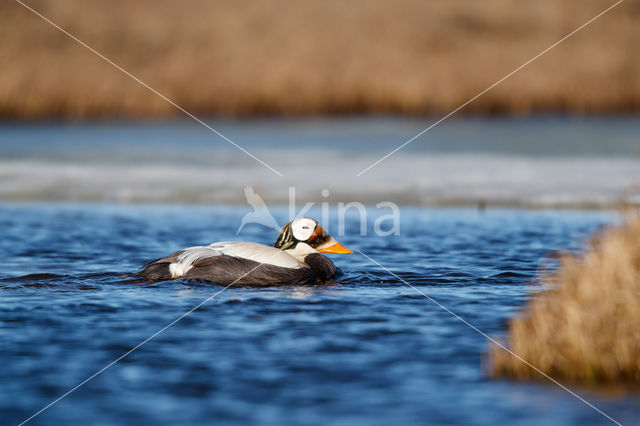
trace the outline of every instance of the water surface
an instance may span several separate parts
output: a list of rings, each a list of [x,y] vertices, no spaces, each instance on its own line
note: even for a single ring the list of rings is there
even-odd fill
[[[359,254],[332,257],[345,274],[337,282],[315,287],[230,288],[32,420],[32,424],[310,424],[366,425],[411,424],[608,424],[604,417],[563,390],[548,382],[522,383],[488,378],[485,367],[486,339],[418,293]],[[149,260],[187,246],[238,238],[272,244],[274,232],[251,224],[236,238],[235,232],[247,207],[135,206],[64,204],[1,204],[0,209],[0,250],[3,262],[0,278],[0,384],[0,423],[15,425],[222,288],[210,284],[183,280],[150,285],[121,276]],[[540,287],[534,283],[541,270],[554,267],[553,252],[579,249],[595,230],[617,219],[610,213],[563,210],[547,211],[402,208],[400,235],[390,237],[360,236],[356,218],[351,216],[340,242],[354,250],[360,250],[489,335],[504,336],[507,322]],[[609,397],[579,389],[583,396],[622,424],[639,422],[637,395]],[[273,209],[278,220],[283,220],[287,209]],[[337,229],[334,217],[326,227]]]

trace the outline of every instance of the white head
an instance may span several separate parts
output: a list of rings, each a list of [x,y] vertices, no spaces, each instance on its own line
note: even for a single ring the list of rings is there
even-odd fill
[[[291,232],[294,238],[300,241],[306,241],[310,239],[319,224],[313,219],[304,217],[296,219],[291,222]]]
[[[353,253],[341,245],[333,238],[326,233],[326,232],[315,219],[304,217],[293,220],[283,226],[275,243],[274,247],[284,250],[294,249],[299,245],[308,245],[312,252],[337,253]]]

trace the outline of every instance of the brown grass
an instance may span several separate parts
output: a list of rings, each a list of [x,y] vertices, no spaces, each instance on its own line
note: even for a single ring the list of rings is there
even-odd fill
[[[517,2],[506,0],[400,0],[308,1],[190,0],[181,2],[150,0],[28,0],[27,3],[184,107],[196,113],[237,115],[388,112],[417,114],[448,112],[609,6],[614,1],[592,0]],[[12,0],[0,3],[0,117],[162,116],[179,112]],[[640,30],[640,1],[628,0],[608,14],[466,108],[466,112],[479,113],[553,111],[591,112],[639,110],[640,104]]]
[[[565,256],[558,272],[547,278],[553,289],[543,292],[528,303],[523,316],[510,321],[508,345],[512,351],[552,377],[589,384],[598,383],[640,383],[640,216],[632,216],[625,225],[605,232],[594,239],[589,250],[583,258]],[[491,372],[497,376],[507,376],[522,379],[540,379],[541,375],[502,349],[494,347],[491,352]]]

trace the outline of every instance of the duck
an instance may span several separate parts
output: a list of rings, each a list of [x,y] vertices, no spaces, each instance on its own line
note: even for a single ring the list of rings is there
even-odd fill
[[[189,247],[145,264],[137,274],[152,282],[164,281],[185,278],[209,281],[221,285],[255,286],[306,285],[325,283],[337,277],[338,271],[334,263],[322,253],[349,254],[353,252],[343,246],[326,232],[324,228],[313,218],[302,217],[290,221],[282,227],[273,246],[244,241],[229,241],[215,242],[207,246],[199,246]]]

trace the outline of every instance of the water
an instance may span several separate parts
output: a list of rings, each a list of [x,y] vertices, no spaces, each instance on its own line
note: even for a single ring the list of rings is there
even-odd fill
[[[331,191],[326,200],[371,202],[390,201],[405,205],[465,205],[485,202],[491,205],[535,207],[586,207],[611,206],[623,201],[640,203],[640,121],[639,117],[593,118],[462,119],[446,121],[361,176],[357,174],[429,125],[429,119],[370,118],[227,121],[211,120],[211,125],[282,173],[280,177],[205,128],[191,121],[134,123],[34,124],[0,124],[0,200],[62,200],[116,202],[171,202],[244,204],[243,186],[252,184],[268,203],[289,203],[289,186],[295,186],[297,201],[317,201],[323,189]]]
[[[562,389],[548,382],[526,383],[489,379],[484,366],[488,340],[359,254],[332,257],[345,274],[337,282],[317,287],[229,288],[35,418],[31,424],[298,424],[379,425],[388,424],[608,424],[604,417]],[[3,261],[0,277],[0,365],[0,424],[17,424],[221,289],[211,284],[185,281],[144,284],[123,276],[149,260],[186,246],[233,238],[246,207],[33,203],[29,204],[0,204],[0,251]],[[580,250],[592,232],[617,219],[613,214],[593,211],[496,209],[404,208],[399,237],[360,236],[356,216],[350,216],[341,243],[368,255],[423,292],[490,335],[504,337],[506,323],[541,286],[533,284],[543,269],[554,267],[553,251]],[[621,423],[636,424],[640,416],[637,395],[610,396],[578,389],[584,397]],[[250,224],[239,237],[270,244],[276,235],[266,228]],[[272,210],[279,221],[287,215],[286,207]],[[327,224],[330,231],[337,229],[335,216]],[[13,279],[28,274],[51,274]]]

